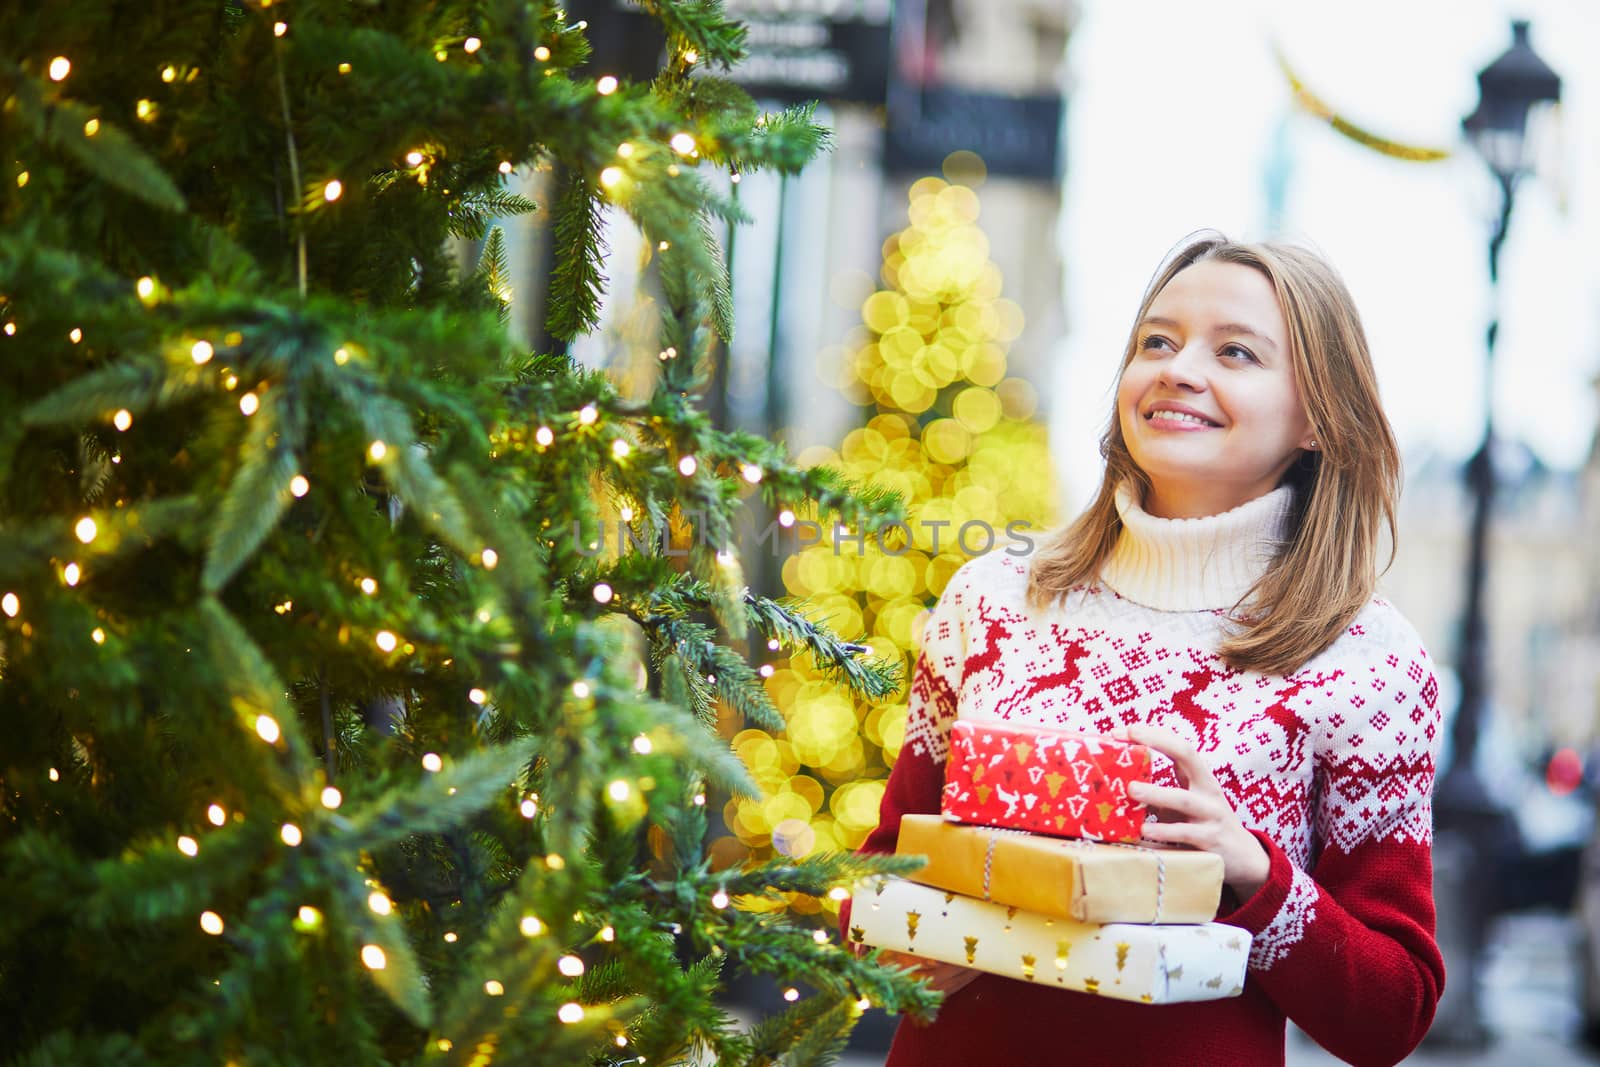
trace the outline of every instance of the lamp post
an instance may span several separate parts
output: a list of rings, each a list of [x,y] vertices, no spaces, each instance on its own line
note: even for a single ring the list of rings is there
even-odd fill
[[[1481,1044],[1485,1037],[1478,1000],[1478,965],[1494,903],[1495,865],[1513,858],[1517,835],[1509,814],[1493,804],[1473,766],[1487,705],[1488,644],[1483,608],[1489,523],[1495,488],[1493,408],[1493,367],[1499,323],[1499,257],[1511,217],[1517,183],[1530,169],[1526,129],[1529,112],[1535,105],[1559,100],[1560,77],[1531,50],[1527,21],[1514,21],[1512,46],[1479,74],[1480,97],[1476,110],[1463,121],[1463,129],[1492,172],[1500,192],[1500,205],[1487,250],[1493,307],[1486,330],[1483,438],[1465,471],[1473,502],[1458,667],[1460,696],[1451,731],[1452,761],[1436,788],[1435,892],[1439,915],[1439,944],[1447,962],[1448,986],[1429,1036],[1432,1043]]]

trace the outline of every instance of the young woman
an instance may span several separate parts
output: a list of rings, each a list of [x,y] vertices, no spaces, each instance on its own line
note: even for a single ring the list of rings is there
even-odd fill
[[[969,561],[949,581],[926,627],[912,683],[906,738],[865,851],[893,852],[902,814],[937,812],[951,720],[993,718],[1133,739],[1157,752],[1155,782],[1136,793],[1156,813],[1144,836],[1212,851],[1224,859],[1225,896],[1217,919],[1252,933],[1251,968],[1241,997],[1156,1007],[1048,988],[903,955],[948,996],[933,1024],[902,1023],[888,1061],[894,1067],[952,1064],[1191,1067],[1283,1064],[1287,1018],[1352,1065],[1393,1065],[1410,1052],[1429,1026],[1445,977],[1433,936],[1430,797],[1440,736],[1436,680],[1418,634],[1392,606],[1373,596],[1381,528],[1393,530],[1400,462],[1351,295],[1328,263],[1300,247],[1205,238],[1186,245],[1158,274],[1144,297],[1123,359],[1112,420],[1102,445],[1107,470],[1094,503],[1028,560],[998,552]]]

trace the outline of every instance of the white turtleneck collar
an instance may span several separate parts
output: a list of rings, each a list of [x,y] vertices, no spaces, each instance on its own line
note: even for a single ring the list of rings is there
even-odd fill
[[[1268,568],[1282,542],[1286,540],[1293,489],[1284,485],[1225,513],[1194,519],[1162,519],[1146,513],[1137,499],[1138,489],[1131,482],[1119,486],[1115,499],[1123,525],[1119,539],[1101,569],[1102,582],[1127,599],[1158,610],[1191,611],[1233,608]]]

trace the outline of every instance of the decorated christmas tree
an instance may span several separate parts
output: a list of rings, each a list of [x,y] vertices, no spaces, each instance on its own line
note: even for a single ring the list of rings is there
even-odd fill
[[[1043,426],[1032,417],[1038,401],[1031,383],[1008,374],[1006,346],[1022,331],[1022,310],[1002,295],[1002,276],[988,254],[977,192],[969,185],[928,176],[911,185],[908,226],[885,241],[881,288],[864,299],[861,329],[848,346],[839,387],[862,408],[863,422],[837,448],[809,448],[798,458],[898,495],[908,506],[901,524],[863,535],[863,528],[811,516],[813,544],[786,560],[783,577],[790,593],[807,598],[836,628],[910,670],[919,646],[918,624],[955,569],[972,556],[995,550],[1024,554],[1054,519],[1054,486]],[[787,718],[782,732],[754,723],[735,734],[734,744],[762,786],[763,796],[731,798],[724,817],[733,834],[716,843],[718,858],[783,855],[805,857],[858,847],[875,825],[887,775],[901,747],[907,712],[905,691],[855,695],[831,683],[816,662],[800,658],[775,667],[767,690]],[[789,895],[796,911],[837,910],[836,901]]]
[[[585,28],[552,3],[175,0],[155,6],[74,2],[0,9],[0,493],[0,886],[0,1058],[9,1063],[267,1064],[824,1062],[866,1006],[927,1012],[928,990],[759,905],[781,893],[824,897],[889,864],[826,854],[714,869],[705,849],[707,788],[753,790],[750,774],[713,730],[719,706],[772,730],[782,722],[758,671],[764,657],[802,652],[829,684],[877,698],[897,689],[897,663],[835,638],[797,604],[758,598],[741,585],[731,531],[746,494],[867,529],[904,514],[889,494],[856,491],[839,471],[794,465],[768,440],[714,429],[696,403],[732,328],[719,232],[742,217],[724,184],[731,172],[799,168],[826,140],[805,109],[765,115],[718,73],[740,58],[742,35],[714,2],[651,0],[669,42],[664,70],[648,85],[585,70]],[[599,214],[613,203],[650,239],[661,300],[659,379],[641,401],[554,351],[520,351],[506,333],[507,264],[495,218],[535,208],[505,184],[526,167],[550,167],[553,246],[546,331],[560,342],[591,326],[605,281]],[[787,1011],[742,1029],[719,1007],[718,990],[735,971],[773,975],[795,989]]]

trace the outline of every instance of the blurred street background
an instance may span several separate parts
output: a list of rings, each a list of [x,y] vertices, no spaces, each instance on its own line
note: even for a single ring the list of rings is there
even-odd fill
[[[1266,0],[726,0],[750,24],[752,60],[733,76],[768,110],[815,98],[834,149],[798,178],[729,174],[726,187],[755,221],[728,233],[738,334],[727,348],[706,401],[718,422],[785,441],[799,458],[902,493],[913,519],[909,549],[896,553],[751,501],[749,535],[735,565],[758,591],[804,597],[841,632],[911,664],[919,615],[966,557],[1001,546],[961,534],[966,522],[1043,531],[1075,513],[1095,486],[1112,380],[1141,291],[1163,256],[1196,229],[1309,242],[1341,268],[1361,310],[1407,467],[1396,558],[1380,589],[1418,626],[1437,662],[1448,732],[1436,805],[1438,932],[1452,980],[1419,1063],[1591,1063],[1584,1042],[1600,1024],[1600,870],[1587,864],[1600,767],[1600,461],[1596,446],[1600,328],[1600,74],[1593,73],[1600,21],[1581,0],[1353,0],[1274,5]],[[716,860],[856,847],[870,829],[905,727],[904,696],[854,703],[803,662],[774,658],[762,668],[789,729],[772,735],[728,718],[726,732],[767,793],[763,799],[723,800]],[[601,330],[572,350],[578,359],[640,384],[654,374],[652,248],[619,215],[611,227],[611,291]],[[620,0],[585,0],[568,6],[591,23],[597,69],[623,76],[651,68],[660,47]],[[549,255],[542,215],[506,223],[516,324],[530,344],[548,347],[538,289]],[[889,1028],[876,1011],[861,1025],[849,1063],[881,1062]],[[788,903],[797,919],[830,928],[837,902],[798,896]],[[1291,1064],[1333,1063],[1305,1041],[1291,1041]],[[542,204],[549,174],[530,173],[524,193]],[[750,986],[749,1002],[777,1001],[782,991]]]

